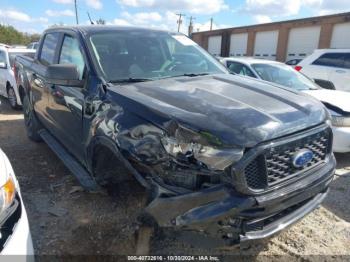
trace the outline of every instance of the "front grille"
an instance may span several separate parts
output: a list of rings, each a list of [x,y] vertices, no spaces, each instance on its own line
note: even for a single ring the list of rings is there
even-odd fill
[[[266,168],[265,161],[265,157],[262,155],[260,155],[245,168],[245,173],[246,181],[249,187],[255,189],[264,188],[267,183]]]
[[[327,155],[330,151],[330,136],[331,134],[329,128],[322,131],[281,145],[271,147],[266,149],[247,165],[244,170],[246,182],[249,188],[254,189],[265,189],[273,186],[283,181],[291,178],[295,175],[319,164],[325,160]],[[300,149],[310,149],[313,153],[313,158],[304,167],[295,167],[292,162],[293,157]]]

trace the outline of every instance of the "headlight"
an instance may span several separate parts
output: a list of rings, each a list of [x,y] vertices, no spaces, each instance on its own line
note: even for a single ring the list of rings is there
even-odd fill
[[[1,213],[9,207],[13,203],[16,193],[17,184],[14,177],[14,173],[10,163],[5,154],[0,150],[0,213]]]
[[[333,126],[342,127],[350,127],[350,117],[348,117],[332,115],[331,120]]]
[[[198,143],[193,143],[179,142],[174,138],[168,137],[162,138],[162,143],[166,151],[171,155],[175,157],[185,157],[190,158],[192,157],[196,160],[206,165],[209,169],[214,170],[223,170],[227,167],[236,162],[243,156],[243,150],[239,149],[224,149],[214,148],[210,146],[204,146]]]
[[[5,210],[13,203],[15,196],[16,191],[15,184],[12,178],[9,178],[5,184],[0,189],[0,213]]]
[[[350,117],[346,117],[328,108],[328,112],[330,113],[331,117],[331,122],[333,126],[342,127],[350,127]]]

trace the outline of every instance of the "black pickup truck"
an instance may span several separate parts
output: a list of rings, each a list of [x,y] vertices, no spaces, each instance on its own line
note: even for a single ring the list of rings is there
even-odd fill
[[[195,43],[183,35],[164,31],[106,26],[52,27],[43,34],[35,58],[18,57],[16,63],[16,76],[23,101],[25,124],[29,138],[35,141],[44,140],[86,188],[92,190],[98,185],[110,188],[133,175],[150,193],[149,202],[144,211],[145,216],[161,227],[167,227],[216,245],[233,244],[268,237],[297,221],[317,207],[325,197],[335,169],[335,159],[332,153],[332,134],[328,114],[323,105],[309,97],[259,81],[229,74],[217,61]]]

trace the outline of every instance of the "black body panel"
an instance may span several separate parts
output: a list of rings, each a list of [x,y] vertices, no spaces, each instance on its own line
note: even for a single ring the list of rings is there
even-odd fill
[[[89,186],[94,184],[97,175],[96,162],[100,161],[112,167],[113,175],[120,176],[121,165],[151,192],[150,202],[145,211],[161,226],[193,232],[209,239],[216,239],[218,244],[235,244],[241,241],[266,237],[288,226],[316,208],[325,195],[335,170],[335,161],[332,151],[332,134],[329,124],[329,115],[321,103],[307,96],[263,82],[226,73],[202,76],[182,76],[145,82],[116,84],[108,83],[96,67],[96,61],[87,38],[95,32],[112,32],[147,31],[147,29],[111,27],[84,27],[49,28],[44,34],[54,32],[59,34],[58,50],[53,50],[56,64],[64,36],[69,35],[78,40],[85,63],[84,76],[78,87],[74,84],[48,84],[51,79],[45,79],[46,67],[38,60],[44,40],[41,40],[37,54],[34,60],[23,57],[16,57],[18,87],[23,87],[41,123],[46,130],[41,135],[67,164],[72,171],[80,174],[79,179]],[[213,151],[233,151],[229,165],[216,169],[188,154],[170,155],[164,144],[164,139],[174,138],[184,144],[201,145]],[[292,158],[304,147],[312,151],[315,156],[310,165],[297,169],[292,166]],[[291,150],[289,155],[282,154],[284,149]],[[112,154],[114,161],[107,161]]]

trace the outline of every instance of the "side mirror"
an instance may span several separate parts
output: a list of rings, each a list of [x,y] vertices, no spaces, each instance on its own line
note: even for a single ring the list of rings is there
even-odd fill
[[[333,83],[330,81],[319,79],[314,79],[314,82],[321,87],[325,89],[334,90],[336,89]]]
[[[52,64],[47,67],[46,74],[46,82],[50,84],[57,85],[75,87],[83,87],[84,81],[80,80],[79,78],[79,74],[77,66],[73,64]]]
[[[0,62],[0,69],[7,69],[7,64],[4,62]]]

